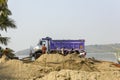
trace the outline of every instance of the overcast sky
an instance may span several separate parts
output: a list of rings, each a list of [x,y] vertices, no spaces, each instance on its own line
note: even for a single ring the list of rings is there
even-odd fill
[[[7,33],[4,32],[0,33],[4,36],[12,37],[11,38],[10,42],[7,47],[9,47],[16,51],[26,49],[37,44],[40,38],[42,38],[48,36],[53,38],[54,39],[85,39],[86,41],[86,45],[97,44],[102,44],[119,43],[120,41],[120,0],[9,0],[8,2],[8,6],[9,8],[12,12],[12,16],[9,16],[16,21],[17,29],[8,29]]]

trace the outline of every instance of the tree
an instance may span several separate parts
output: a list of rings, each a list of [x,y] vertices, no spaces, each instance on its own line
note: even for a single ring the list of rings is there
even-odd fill
[[[16,28],[16,26],[14,22],[15,21],[10,18],[8,17],[13,14],[11,12],[8,8],[7,1],[9,0],[0,0],[0,30],[2,31],[6,31],[7,33],[7,29],[10,28]],[[6,45],[7,45],[8,42],[10,38],[8,37],[2,37],[1,33],[0,36],[0,43]]]

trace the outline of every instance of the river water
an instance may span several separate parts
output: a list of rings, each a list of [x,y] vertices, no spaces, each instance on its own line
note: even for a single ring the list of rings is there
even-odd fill
[[[114,54],[115,53],[87,53],[87,57],[86,55],[87,58],[92,57],[93,57],[98,60],[110,61],[118,63],[117,62],[116,58]]]

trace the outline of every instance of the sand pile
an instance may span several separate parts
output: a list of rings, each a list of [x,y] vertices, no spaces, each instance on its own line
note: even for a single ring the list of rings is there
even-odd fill
[[[67,70],[63,70],[59,71],[54,71],[42,78],[35,79],[38,80],[120,80],[120,74],[119,76],[120,72],[120,71],[116,71],[114,72],[110,71],[104,72],[106,71],[100,72],[89,72],[81,71]]]
[[[78,54],[70,54],[66,56],[65,56],[58,54],[44,54],[36,60],[35,63],[37,63],[42,66],[46,67],[50,67],[55,68],[53,69],[58,71],[64,69],[76,70],[87,71],[99,71],[95,65],[96,63],[100,63],[100,61],[96,61],[92,59],[82,58],[79,57]]]
[[[13,79],[17,80],[15,79],[21,79],[19,80],[23,79],[21,80],[25,79],[27,80],[30,79],[34,79],[32,78],[37,77],[41,76],[41,75],[45,69],[43,69],[45,68],[38,65],[32,65],[31,63],[27,64],[22,62],[23,61],[17,60],[8,60],[8,61],[4,63],[0,63],[0,79],[4,80],[5,79],[9,80],[9,79],[13,80]],[[46,70],[47,72],[47,67]]]
[[[40,56],[36,61],[41,62],[45,62],[43,61],[48,62],[62,62],[65,58],[65,57],[59,54],[44,54]]]
[[[104,61],[100,61],[90,58],[79,58],[77,54],[70,54],[66,56],[65,56],[58,54],[42,54],[37,60],[33,62],[25,63],[23,61],[17,60],[12,59],[14,60],[9,59],[5,56],[3,56],[0,60],[1,61],[0,66],[0,79],[4,80],[18,80],[16,79],[23,80],[58,80],[119,80],[120,78],[120,70],[119,65],[114,64],[111,62]]]
[[[58,54],[43,54],[42,56],[37,59],[34,63],[35,64],[45,67],[49,67],[53,68],[53,71],[59,71],[63,69],[76,70],[78,70],[90,72],[97,71],[97,72],[104,71],[114,70],[114,69],[116,70],[117,69],[116,66],[113,65],[113,62],[100,61],[93,58],[81,58],[77,55],[79,54],[69,54],[66,56],[65,56]]]
[[[75,60],[80,60],[80,58],[78,54],[69,54],[66,56],[64,56],[60,54],[56,53],[57,54],[44,54],[39,57],[36,61],[41,62],[45,62],[43,61],[50,62],[57,62],[55,63],[59,62],[57,63],[62,62],[68,60],[72,60],[70,59]]]
[[[1,59],[0,57],[0,63],[4,63],[10,59],[6,56],[4,54]]]

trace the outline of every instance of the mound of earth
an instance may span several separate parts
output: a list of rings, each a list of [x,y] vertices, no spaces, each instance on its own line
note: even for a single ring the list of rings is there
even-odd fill
[[[17,60],[6,58],[8,57],[4,56],[1,58],[0,59],[1,63],[0,64],[0,79],[3,80],[38,80],[80,80],[78,79],[83,80],[119,80],[120,78],[119,73],[120,75],[120,70],[119,65],[112,62],[103,61],[99,61],[92,58],[81,58],[76,54],[70,54],[66,56],[65,56],[58,54],[44,54],[36,60],[36,61],[28,63],[24,63],[24,61]]]
[[[120,75],[120,72],[119,71],[115,71],[114,73],[114,71],[110,71],[96,72],[91,72],[81,71],[67,70],[62,70],[60,71],[54,71],[44,77],[35,79],[38,80],[49,80],[47,79],[52,80],[119,80],[120,78],[119,73]]]
[[[44,54],[38,58],[34,63],[34,64],[38,64],[45,67],[52,67],[54,70],[59,71],[63,69],[78,70],[91,72],[95,71],[99,71],[98,72],[102,70],[100,69],[104,70],[105,67],[106,69],[106,70],[110,68],[111,68],[111,65],[113,68],[112,64],[114,63],[110,62],[108,63],[107,61],[107,63],[100,61],[96,60],[93,58],[80,58],[78,54],[69,54],[66,56],[65,56],[58,54]]]
[[[41,62],[53,62],[57,63],[62,62],[69,60],[73,60],[80,61],[81,60],[79,56],[80,55],[73,53],[75,54],[69,54],[65,56],[64,56],[60,54],[56,53],[57,54],[44,54],[39,57],[36,61]]]
[[[4,54],[0,59],[0,63],[4,63],[10,59],[6,56]]]
[[[41,62],[62,62],[64,60],[64,56],[63,56],[59,54],[44,54],[40,56],[36,61]]]

